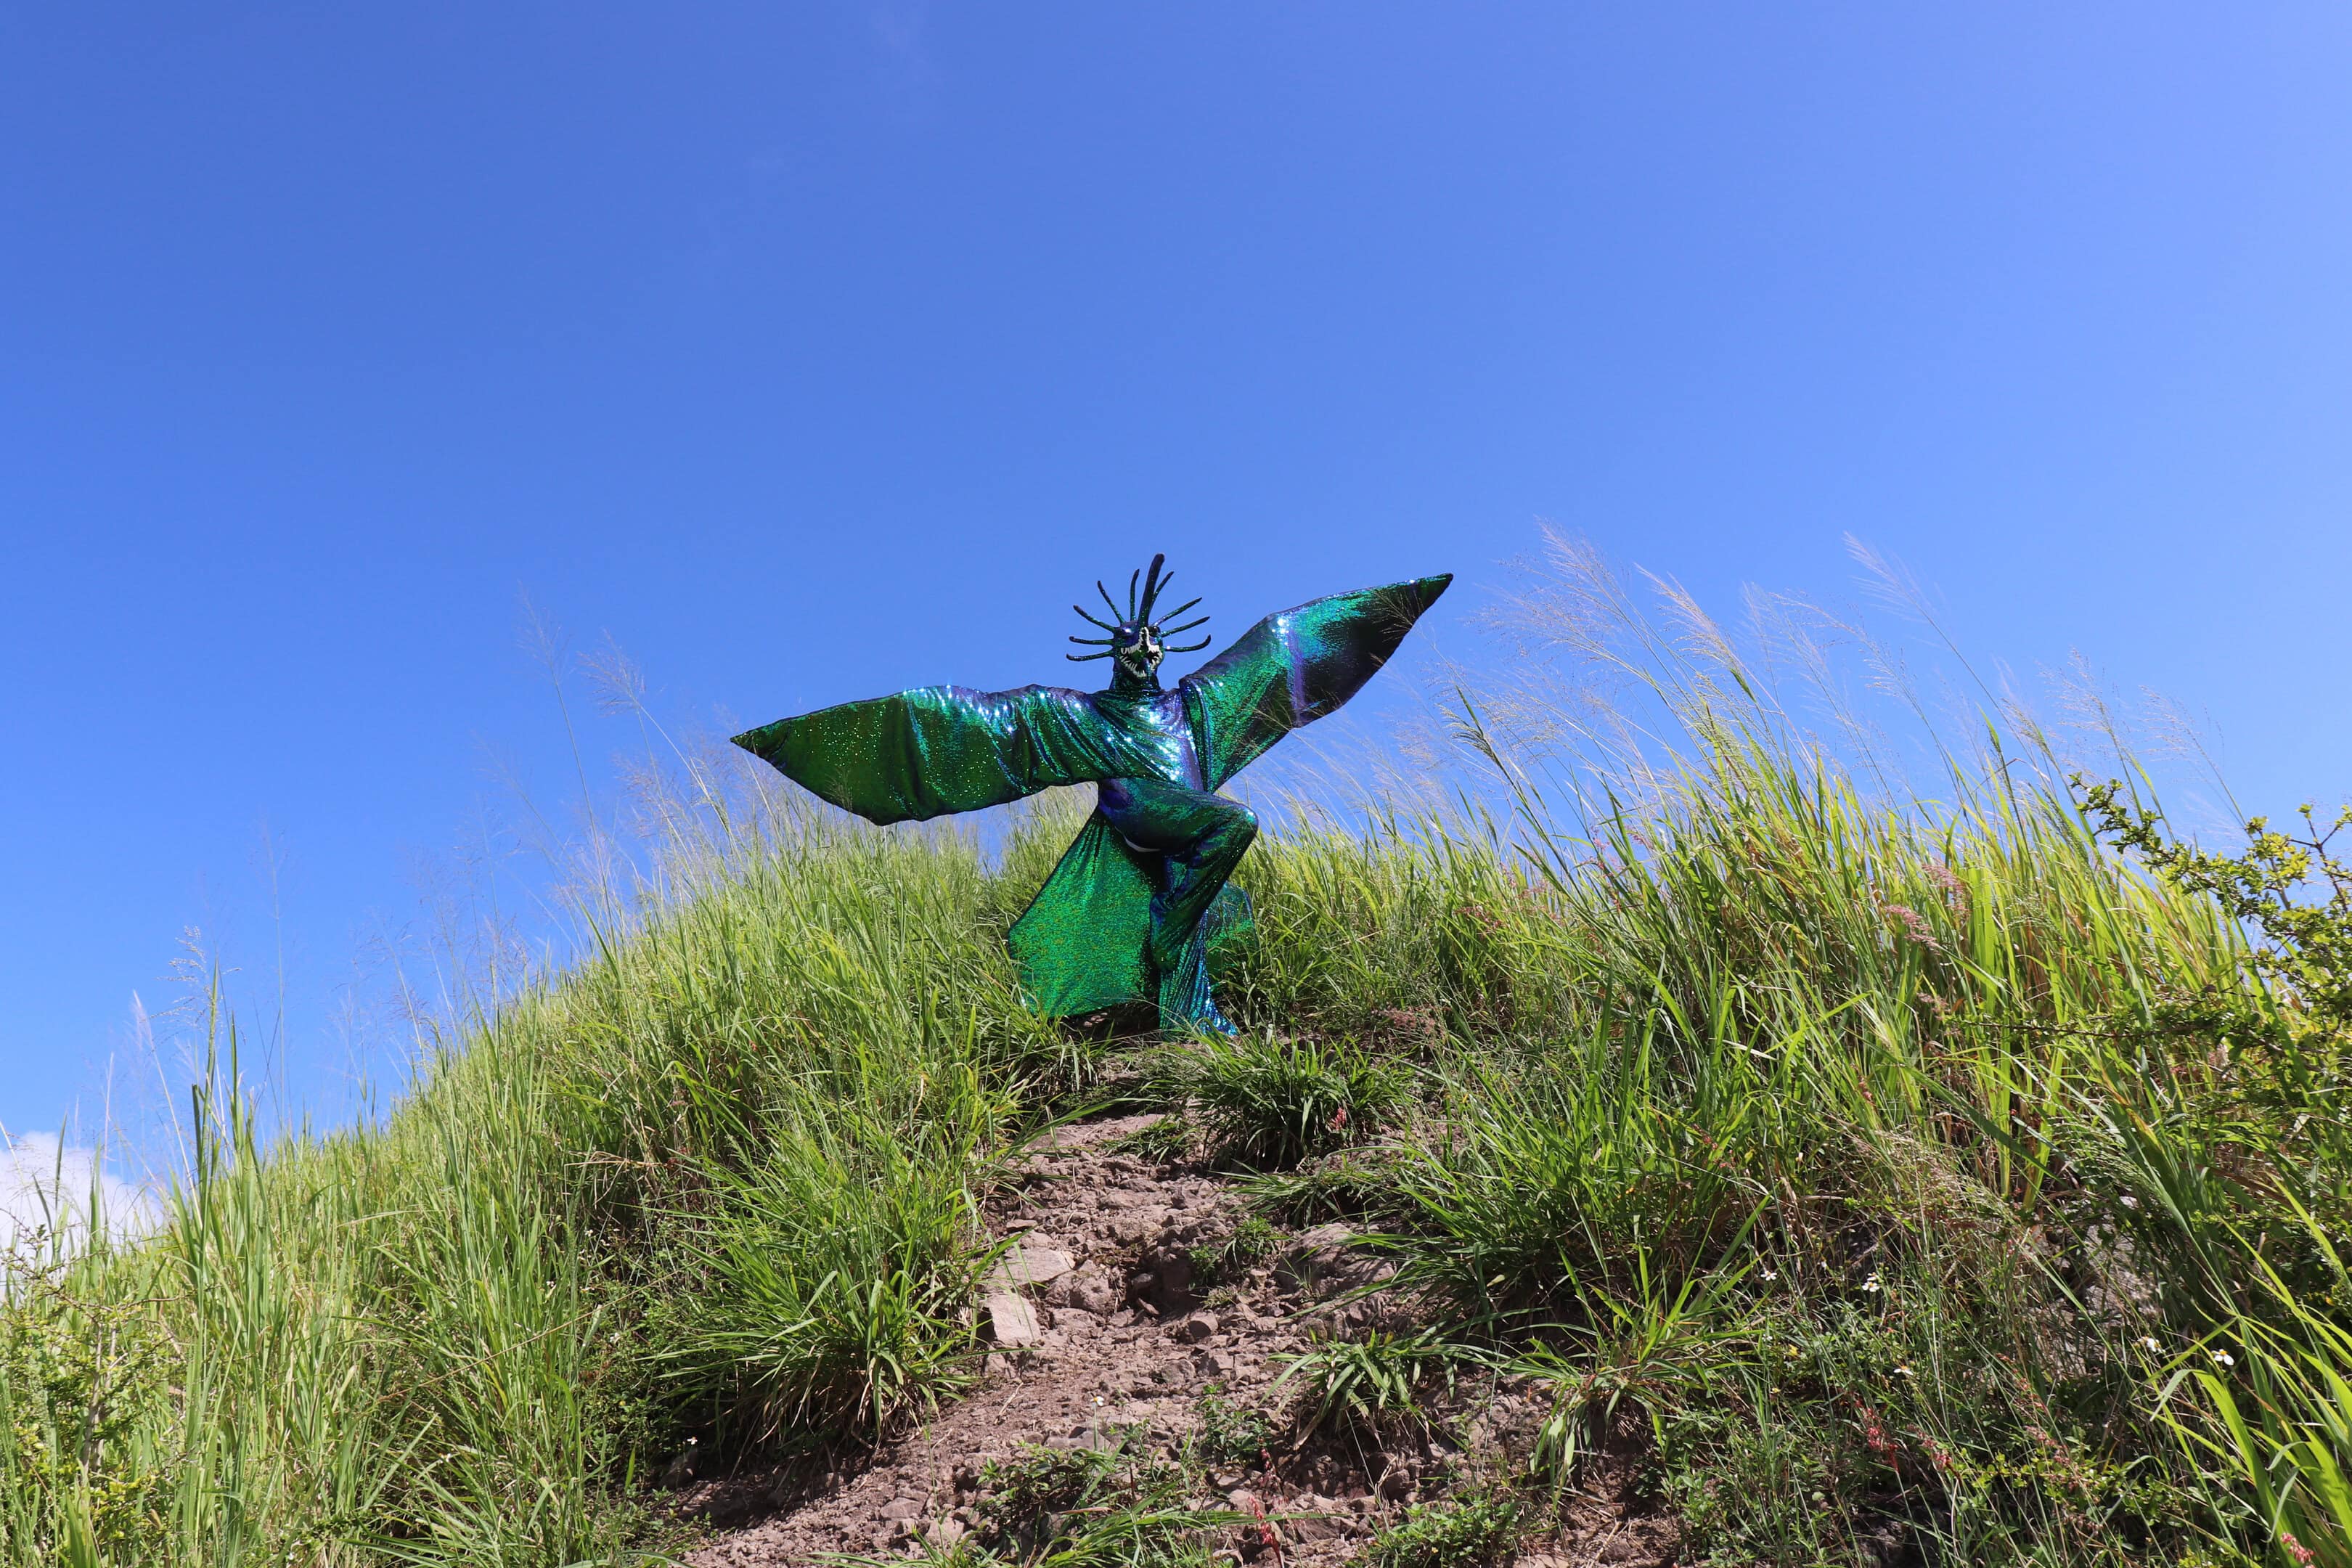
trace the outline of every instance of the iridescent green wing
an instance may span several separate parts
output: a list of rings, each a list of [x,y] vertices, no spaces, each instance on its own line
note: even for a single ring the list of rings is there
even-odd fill
[[[1290,731],[1333,712],[1351,698],[1391,657],[1419,616],[1441,595],[1452,579],[1444,574],[1327,597],[1268,617],[1256,624],[1215,658],[1180,682],[1210,789],[1218,788]]]
[[[997,693],[941,685],[838,706],[771,724],[734,737],[733,741],[830,803],[884,825],[1004,804],[1054,785],[1099,779],[1115,772],[1108,747],[1114,738],[1086,693],[1038,685]]]

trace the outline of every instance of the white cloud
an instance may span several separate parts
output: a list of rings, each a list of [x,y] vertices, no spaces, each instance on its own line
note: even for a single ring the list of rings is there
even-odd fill
[[[15,1138],[0,1131],[0,1254],[14,1248],[45,1227],[75,1231],[86,1226],[96,1152],[89,1147],[62,1145],[57,1134],[35,1133]],[[158,1213],[151,1194],[106,1171],[99,1173],[99,1195],[106,1228],[116,1236],[147,1229]]]

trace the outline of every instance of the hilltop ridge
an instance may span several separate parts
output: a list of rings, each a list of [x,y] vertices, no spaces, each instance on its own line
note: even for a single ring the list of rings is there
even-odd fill
[[[673,843],[647,898],[596,909],[583,961],[462,1032],[385,1123],[261,1151],[234,1092],[216,1094],[167,1226],[150,1237],[16,1267],[0,1319],[0,1539],[12,1558],[89,1563],[814,1562],[838,1552],[967,1564],[1196,1563],[1215,1556],[1448,1568],[1487,1563],[2115,1563],[2343,1553],[2329,1500],[2328,1374],[2352,1364],[2339,1280],[2348,1184],[2331,946],[2254,948],[2216,862],[2183,861],[2012,766],[1935,809],[1869,797],[1822,754],[1716,718],[1680,769],[1572,836],[1526,800],[1519,830],[1434,816],[1267,834],[1242,867],[1257,932],[1217,978],[1242,1037],[1160,1043],[1114,1017],[1057,1026],[1024,1008],[1001,939],[1067,833],[1050,801],[991,859],[953,834],[857,829],[772,800]]]

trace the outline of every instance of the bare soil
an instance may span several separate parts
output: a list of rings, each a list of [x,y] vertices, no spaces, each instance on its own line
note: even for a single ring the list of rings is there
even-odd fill
[[[806,1461],[782,1469],[691,1480],[682,1456],[678,1510],[719,1532],[687,1560],[695,1568],[770,1568],[821,1563],[839,1553],[916,1555],[926,1541],[953,1541],[972,1524],[984,1465],[1031,1445],[1066,1448],[1142,1444],[1174,1457],[1202,1430],[1202,1397],[1214,1390],[1231,1404],[1278,1411],[1296,1391],[1274,1386],[1287,1356],[1307,1349],[1309,1332],[1363,1328],[1403,1310],[1376,1289],[1385,1267],[1332,1226],[1286,1238],[1281,1253],[1219,1289],[1198,1278],[1188,1253],[1230,1237],[1244,1210],[1214,1172],[1154,1163],[1108,1147],[1152,1119],[1127,1116],[1067,1127],[1036,1150],[989,1217],[997,1236],[1019,1238],[1013,1269],[1052,1276],[1017,1284],[1032,1307],[1041,1342],[989,1354],[984,1380],[962,1399],[869,1452]],[[1492,1379],[1459,1389],[1441,1419],[1408,1431],[1328,1436],[1294,1449],[1286,1435],[1249,1462],[1208,1469],[1198,1503],[1247,1515],[1230,1542],[1230,1560],[1305,1567],[1353,1561],[1412,1504],[1520,1463],[1545,1409],[1528,1388]],[[1640,1462],[1631,1436],[1591,1461],[1546,1531],[1528,1537],[1516,1560],[1526,1568],[1604,1563],[1661,1568],[1677,1562],[1675,1528],[1638,1493]]]

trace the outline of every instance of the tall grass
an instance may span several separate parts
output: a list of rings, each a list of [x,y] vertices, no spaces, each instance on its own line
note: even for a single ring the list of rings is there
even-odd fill
[[[1930,749],[1937,795],[1911,786],[1851,713],[1817,734],[1752,660],[1668,585],[1664,623],[1644,616],[1586,557],[1565,548],[1518,629],[1532,658],[1559,652],[1633,690],[1610,709],[1457,692],[1454,728],[1498,781],[1490,815],[1294,837],[1251,872],[1260,918],[1279,933],[1246,980],[1265,1011],[1373,1041],[1437,1028],[1439,1091],[1372,1216],[1433,1305],[1518,1349],[1558,1393],[1551,1452],[1573,1455],[1578,1426],[1632,1405],[1650,1420],[1660,1479],[1700,1553],[1727,1562],[1874,1561],[1902,1541],[1942,1562],[2124,1562],[2205,1553],[2338,1561],[2343,1356],[2341,1052],[2283,1047],[2243,1020],[2295,1007],[2249,964],[2246,937],[2217,906],[2111,853],[2083,821],[2054,737],[2016,716],[1972,747]],[[1786,605],[1765,617],[1787,664],[1819,672],[1817,648],[1789,657]]]
[[[2055,742],[2024,723],[1927,754],[1934,789],[1914,788],[1844,709],[1817,735],[1754,662],[1671,593],[1664,629],[1573,557],[1564,573],[1521,628],[1530,668],[1555,656],[1618,680],[1617,703],[1458,694],[1453,732],[1493,784],[1450,810],[1269,834],[1244,867],[1258,935],[1222,980],[1238,1017],[1280,1040],[1206,1058],[1182,1096],[1250,1165],[1270,1196],[1319,1194],[1380,1231],[1455,1357],[1512,1364],[1552,1390],[1538,1458],[1552,1487],[1579,1485],[1580,1457],[1631,1419],[1695,1557],[1727,1563],[1944,1562],[2346,1561],[2345,1152],[2332,1060],[2180,1021],[2215,996],[2229,1017],[2290,1014],[2221,910],[2105,848],[2073,807]],[[1000,937],[1058,854],[1079,803],[1046,801],[991,859],[954,835],[867,831],[716,789],[662,805],[657,856],[640,882],[583,903],[581,962],[448,1032],[411,1094],[380,1126],[259,1146],[227,1069],[194,1103],[197,1153],[160,1232],[18,1260],[0,1310],[0,1548],[10,1560],[131,1563],[628,1561],[667,1542],[651,1482],[684,1449],[731,1457],[860,1442],[961,1387],[973,1349],[964,1310],[986,1250],[977,1210],[1007,1151],[1098,1072],[1107,1045],[1024,1011]]]
[[[1018,1004],[999,942],[1008,894],[963,840],[854,832],[774,816],[709,821],[703,840],[671,839],[660,884],[635,914],[610,901],[588,910],[589,957],[453,1038],[384,1126],[258,1146],[226,1062],[194,1106],[196,1157],[156,1236],[17,1260],[0,1323],[0,1556],[31,1562],[73,1548],[120,1563],[424,1561],[547,1564],[609,1558],[647,1537],[642,1485],[686,1437],[847,1439],[952,1383],[966,1330],[959,1293],[982,1240],[971,1204],[1064,1047]]]

